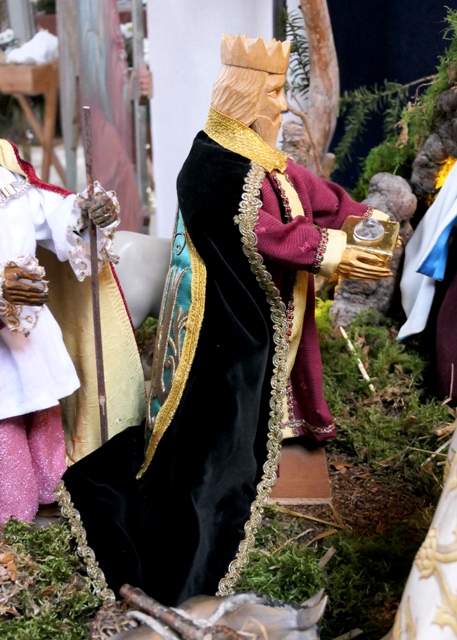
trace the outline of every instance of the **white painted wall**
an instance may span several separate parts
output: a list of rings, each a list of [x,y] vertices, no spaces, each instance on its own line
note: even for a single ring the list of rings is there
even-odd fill
[[[173,0],[164,1],[147,0],[150,61],[153,77],[154,94],[151,104],[154,178],[155,182],[157,210],[155,232],[158,237],[171,237],[177,204],[176,191],[176,178],[183,163],[188,154],[194,137],[204,126],[209,108],[212,86],[220,67],[220,41],[222,33],[242,33],[249,37],[263,36],[266,40],[273,38],[273,15],[272,0]]]

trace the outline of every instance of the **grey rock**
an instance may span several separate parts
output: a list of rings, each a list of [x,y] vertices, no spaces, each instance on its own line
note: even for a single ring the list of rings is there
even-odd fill
[[[436,104],[438,110],[444,113],[449,114],[455,114],[457,111],[457,92],[453,89],[445,91],[438,97]]]
[[[439,128],[444,137],[442,137],[437,132],[428,137],[413,163],[412,169],[411,182],[417,194],[422,194],[424,190],[434,190],[436,175],[442,162],[450,155],[448,147],[452,147],[454,144],[448,136],[449,132],[447,128],[443,129],[444,125]]]
[[[369,186],[369,193],[365,203],[388,214],[392,220],[398,221],[400,225],[399,234],[402,240],[402,246],[396,248],[391,264],[392,276],[378,281],[361,281],[341,279],[335,293],[335,299],[330,311],[334,326],[347,326],[364,309],[371,308],[376,310],[378,317],[385,316],[391,304],[398,278],[398,274],[405,245],[411,236],[413,231],[409,221],[416,210],[417,200],[408,183],[403,178],[387,173],[378,173],[372,179]]]

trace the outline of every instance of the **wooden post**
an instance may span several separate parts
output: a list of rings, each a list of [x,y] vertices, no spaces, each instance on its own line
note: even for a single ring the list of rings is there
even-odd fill
[[[97,380],[101,438],[101,443],[104,444],[108,441],[108,429],[106,397],[102,342],[99,291],[98,256],[96,228],[92,220],[89,218],[90,246],[92,302]],[[91,115],[90,107],[84,105],[83,110],[84,134],[84,147],[86,167],[87,190],[89,199],[93,198],[94,194],[92,140]]]
[[[21,43],[27,42],[33,37],[36,32],[33,13],[32,4],[29,0],[7,0],[9,19],[10,26]]]
[[[148,188],[147,161],[146,147],[147,137],[147,106],[141,98],[139,80],[139,75],[140,65],[144,65],[144,28],[143,5],[142,0],[132,0],[133,45],[133,66],[136,73],[136,78],[133,97],[135,141],[136,171],[137,183],[141,202],[143,207],[147,207],[148,203],[147,186]]]
[[[77,43],[77,35],[78,13],[77,0],[57,0],[56,6],[57,20],[57,29],[59,40],[60,119],[64,142],[66,162],[66,188],[73,192],[78,192],[77,157],[77,149],[80,136],[80,112],[78,91],[79,63],[79,53]]]
[[[302,119],[303,127],[291,119],[283,127],[284,151],[292,155],[297,162],[310,169],[323,178],[329,177],[334,158],[328,151],[335,130],[339,100],[339,71],[331,24],[326,0],[300,0],[308,40],[310,64],[310,82],[307,109],[305,114],[292,99],[290,103],[290,111]]]

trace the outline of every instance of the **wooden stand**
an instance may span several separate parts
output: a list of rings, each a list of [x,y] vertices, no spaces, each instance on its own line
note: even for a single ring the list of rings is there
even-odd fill
[[[278,473],[278,479],[272,490],[270,501],[276,504],[329,504],[331,500],[331,489],[325,452],[322,447],[311,451],[300,445],[285,445],[282,449]]]
[[[65,172],[53,149],[56,120],[59,80],[57,60],[43,65],[0,65],[0,93],[12,95],[19,103],[34,132],[43,148],[43,159],[41,177],[46,183],[49,179],[50,165],[54,166],[64,185],[66,181]],[[33,111],[28,96],[44,94],[45,103],[43,124],[39,122]]]

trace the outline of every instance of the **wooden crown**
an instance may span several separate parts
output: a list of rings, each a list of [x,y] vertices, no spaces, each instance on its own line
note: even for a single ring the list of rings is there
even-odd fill
[[[287,40],[282,42],[275,39],[270,41],[266,41],[260,36],[254,39],[238,34],[238,36],[223,34],[221,42],[221,60],[223,64],[253,69],[275,74],[285,74],[287,71],[291,47],[291,42]]]

